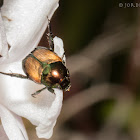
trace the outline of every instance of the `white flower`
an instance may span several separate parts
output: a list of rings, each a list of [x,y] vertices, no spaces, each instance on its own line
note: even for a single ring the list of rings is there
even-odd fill
[[[42,92],[34,98],[30,95],[45,86],[37,84],[30,80],[22,79],[8,76],[0,74],[0,116],[3,127],[1,126],[0,129],[0,139],[5,140],[9,139],[12,140],[28,140],[28,137],[20,116],[27,118],[33,124],[37,126],[36,131],[39,138],[44,138],[48,139],[52,136],[53,128],[55,124],[61,109],[63,96],[63,91],[59,89],[54,89],[55,95],[49,92],[47,89]],[[24,74],[22,67],[22,60],[36,47],[40,40],[48,24],[47,15],[50,19],[51,17],[58,6],[58,0],[5,0],[1,12],[4,22],[0,18],[0,53],[3,57],[0,58],[0,71],[3,72],[12,73],[10,72]],[[61,58],[64,51],[63,48],[63,43],[61,39],[55,36],[54,41],[54,50]],[[8,52],[8,48],[7,41],[10,46],[10,50]],[[3,25],[4,25],[6,32],[5,36]],[[4,128],[5,132],[4,134],[3,128]]]

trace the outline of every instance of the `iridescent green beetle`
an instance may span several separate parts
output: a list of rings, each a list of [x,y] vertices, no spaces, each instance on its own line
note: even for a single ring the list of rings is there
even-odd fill
[[[48,24],[48,35],[49,49],[44,47],[38,47],[25,58],[22,63],[23,65],[23,69],[26,74],[26,76],[20,74],[12,73],[8,73],[0,72],[2,74],[14,77],[20,78],[29,79],[39,84],[42,84],[46,86],[43,89],[39,90],[32,94],[33,97],[38,94],[43,90],[47,88],[50,92],[54,93],[54,90],[51,88],[59,88],[65,91],[69,91],[70,87],[70,76],[69,71],[66,67],[64,62],[63,61],[63,56],[61,59],[54,51],[54,46],[53,39],[51,31],[50,24]]]

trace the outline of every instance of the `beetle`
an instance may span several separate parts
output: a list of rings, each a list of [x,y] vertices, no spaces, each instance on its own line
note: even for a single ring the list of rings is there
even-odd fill
[[[49,45],[49,48],[43,47],[38,47],[27,56],[25,58],[22,62],[23,69],[26,75],[26,76],[21,74],[13,73],[8,73],[0,72],[2,74],[14,77],[32,80],[33,81],[39,84],[42,84],[46,86],[32,94],[33,98],[34,97],[42,91],[47,88],[50,92],[54,93],[53,87],[54,88],[59,88],[63,90],[64,91],[69,91],[70,89],[71,84],[70,83],[70,77],[69,70],[66,68],[65,63],[63,60],[64,54],[63,55],[61,59],[54,51],[53,35],[51,31],[50,20],[47,21],[49,21],[48,28],[48,32],[47,37]]]

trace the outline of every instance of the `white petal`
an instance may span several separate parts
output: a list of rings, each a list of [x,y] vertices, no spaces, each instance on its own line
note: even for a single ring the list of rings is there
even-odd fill
[[[0,115],[2,124],[7,135],[9,139],[10,140],[28,140],[28,135],[27,137],[26,131],[22,122],[21,118],[7,109],[2,105],[0,105]]]
[[[43,138],[50,138],[53,132],[53,128],[56,122],[56,120],[60,112],[62,104],[63,95],[63,91],[58,89],[54,89],[55,91],[55,95],[54,95],[47,90],[46,90],[42,92],[35,98],[31,97],[31,94],[44,87],[44,86],[37,84],[30,80],[28,80],[17,78],[12,77],[0,74],[0,89],[1,87],[0,102],[2,103],[11,110],[17,114],[30,120],[34,125],[39,126],[36,128],[38,137]],[[22,63],[21,61],[13,63],[2,65],[0,67],[0,71],[10,73],[18,73],[23,74],[25,75],[22,68]],[[55,51],[60,57],[62,53],[63,55],[63,45],[56,45],[54,41],[54,43],[55,46],[59,47],[60,51],[59,50],[58,52],[56,48]]]
[[[55,92],[56,96],[46,115],[45,116],[44,121],[40,123],[38,127],[36,128],[38,137],[41,138],[47,138],[47,139],[51,137],[53,132],[53,128],[56,122],[56,120],[60,113],[62,105],[63,94],[62,90],[56,89],[55,88]]]
[[[9,53],[9,58],[5,59],[5,60],[0,67],[0,71],[11,73],[11,72],[16,73],[24,74],[22,67],[22,59],[25,57],[36,47],[44,32],[48,23],[47,16],[50,18],[58,6],[58,0],[27,0],[22,1],[20,0],[4,0],[5,4],[2,9],[2,14],[5,20],[4,20],[6,31],[8,43],[9,43],[11,47]],[[45,86],[37,84],[30,80],[28,80],[7,76],[0,74],[0,103],[4,104],[7,108],[11,110],[15,113],[26,118],[31,121],[34,125],[38,126],[37,129],[37,136],[44,138],[49,138],[51,137],[56,120],[60,112],[62,104],[63,94],[62,90],[55,89],[55,95],[51,93],[47,90],[45,90],[39,94],[36,98],[31,97],[31,94],[44,87]],[[57,53],[58,55],[62,54],[62,49]],[[63,44],[57,45],[54,43],[55,46],[63,46]],[[2,62],[2,58],[0,58],[0,63]],[[9,62],[11,64],[5,64]],[[17,60],[21,61],[16,62]]]
[[[47,90],[45,90],[38,95],[37,94],[37,98],[32,98],[31,94],[44,87],[44,86],[37,84],[32,81],[27,79],[28,80],[8,76],[0,74],[0,87],[1,91],[0,98],[0,102],[4,104],[6,107],[14,112],[19,115],[26,118],[31,121],[31,123],[37,126],[37,135],[40,137],[49,138],[52,134],[54,125],[59,114],[61,109],[63,96],[63,91],[58,89],[55,89],[55,95],[51,93]],[[12,64],[8,64],[2,65],[1,64],[0,71],[8,72],[12,71],[14,73],[18,73],[23,74],[22,66],[22,62],[16,62]]]
[[[58,53],[58,56],[62,58],[62,56],[65,63],[66,59],[64,53],[64,46],[63,48],[64,44],[63,46],[63,40],[60,38],[56,36],[53,38],[54,42],[54,51],[57,55]],[[64,54],[64,58],[63,56]]]
[[[3,57],[7,57],[8,51],[8,46],[6,36],[4,24],[1,16],[1,11],[0,13],[0,55]]]
[[[6,59],[4,63],[15,62],[13,61],[21,60],[35,48],[38,44],[43,34],[46,29],[48,23],[47,16],[50,18],[58,6],[58,0],[5,0],[2,9],[2,14],[4,21],[5,28],[6,30],[7,40],[11,47],[9,51],[9,58]],[[0,57],[0,63],[2,60],[1,59]]]
[[[2,125],[0,125],[0,140],[9,140],[4,130]]]

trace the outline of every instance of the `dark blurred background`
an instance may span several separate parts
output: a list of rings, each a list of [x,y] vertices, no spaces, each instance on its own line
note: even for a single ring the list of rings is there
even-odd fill
[[[88,0],[84,1],[80,0],[60,0],[60,4],[51,21],[52,29],[53,34],[63,39],[67,61],[67,66],[70,70],[72,87],[70,92],[64,93],[64,98],[62,110],[54,130],[51,140],[140,140],[140,65],[140,1],[120,0],[110,0],[106,1],[100,0]],[[27,131],[31,140],[39,139],[35,135],[35,131],[29,122],[26,121],[26,125]],[[46,46],[46,34],[45,33],[39,45]]]

